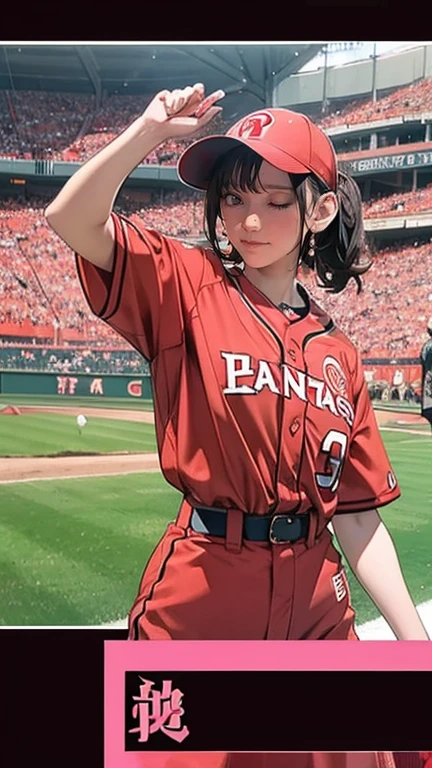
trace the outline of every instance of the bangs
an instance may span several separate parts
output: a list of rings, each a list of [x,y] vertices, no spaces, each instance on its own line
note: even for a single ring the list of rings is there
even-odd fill
[[[230,188],[239,191],[259,192],[264,190],[259,180],[259,173],[263,162],[263,158],[252,150],[247,147],[238,146],[234,148],[220,158],[215,168],[213,178],[213,187],[215,192],[220,196],[227,192]]]
[[[259,175],[264,158],[246,146],[236,146],[218,160],[215,166],[209,188],[211,187],[211,194],[220,198],[231,189],[237,191],[258,193],[267,191],[260,181]],[[286,172],[290,179],[295,192],[310,174],[297,175]]]

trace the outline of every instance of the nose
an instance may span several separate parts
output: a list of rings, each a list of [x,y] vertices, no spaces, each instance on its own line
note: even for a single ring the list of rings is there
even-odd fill
[[[252,213],[247,215],[243,223],[243,228],[247,231],[260,231],[261,227],[261,223],[259,217],[256,213]]]

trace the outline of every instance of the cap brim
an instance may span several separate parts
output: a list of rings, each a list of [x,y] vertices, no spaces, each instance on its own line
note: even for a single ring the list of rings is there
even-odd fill
[[[187,185],[197,189],[206,190],[210,180],[213,169],[218,159],[236,146],[246,146],[253,150],[265,160],[280,170],[295,174],[309,174],[311,170],[287,153],[260,140],[248,139],[237,139],[225,136],[211,136],[199,140],[188,148],[181,156],[177,167],[179,178]]]

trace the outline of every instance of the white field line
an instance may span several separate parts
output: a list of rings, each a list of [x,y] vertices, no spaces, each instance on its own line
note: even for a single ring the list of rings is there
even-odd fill
[[[360,640],[396,640],[395,636],[386,621],[382,617],[356,626],[356,630]],[[126,618],[117,620],[100,625],[68,626],[28,626],[22,627],[10,626],[1,627],[2,630],[7,629],[74,629],[78,630],[93,629],[127,629],[127,616]],[[418,612],[429,636],[432,638],[432,599],[417,606]]]
[[[404,444],[415,444],[419,445],[420,444],[424,444],[422,440],[414,439],[410,440],[401,440],[399,444],[399,445]]]
[[[29,483],[30,482],[76,479],[90,479],[100,477],[111,477],[145,473],[155,473],[161,471],[157,468],[150,469],[143,468],[127,471],[112,473],[97,473],[78,475],[67,475],[48,477],[40,477],[4,480],[0,480],[0,485],[7,484]]]
[[[383,617],[356,626],[357,633],[361,640],[396,640],[395,636]],[[432,599],[417,606],[418,612],[429,636],[432,638]],[[101,625],[82,627],[78,627],[81,629],[127,629],[127,617]]]
[[[425,433],[424,431],[407,429],[403,428],[389,427],[380,426],[380,431],[384,431],[399,432],[410,434],[419,435],[430,438],[430,433]]]

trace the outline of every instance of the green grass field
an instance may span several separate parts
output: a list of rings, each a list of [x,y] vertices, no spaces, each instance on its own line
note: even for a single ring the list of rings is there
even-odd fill
[[[0,625],[91,625],[123,618],[129,609],[145,564],[168,521],[175,517],[180,497],[158,473],[111,477],[41,481],[0,485]],[[429,469],[432,464],[432,440],[429,433],[418,435],[384,431],[383,437],[403,492],[402,498],[380,511],[394,539],[408,584],[416,604],[432,599],[432,486]],[[116,451],[121,438],[127,446],[139,440],[141,451],[145,434],[152,440],[153,427],[141,424],[94,419],[94,445],[108,449],[109,430],[116,432]],[[352,596],[359,624],[378,616],[377,610],[350,573]],[[54,415],[53,423],[45,415],[44,445],[56,445],[60,435],[65,450],[67,429],[59,430],[60,418]],[[3,417],[0,423],[1,433],[8,423],[23,424],[23,435],[29,440],[30,430],[23,417]],[[74,419],[69,444],[80,444]],[[103,428],[108,430],[102,438]],[[119,432],[124,425],[124,435]]]
[[[0,457],[11,456],[38,456],[76,454],[95,454],[117,452],[156,452],[155,434],[153,425],[137,422],[91,417],[80,433],[77,425],[76,416],[51,413],[36,413],[34,414],[23,414],[18,418],[11,416],[0,417]]]
[[[4,393],[0,395],[0,407],[5,405],[26,406],[52,406],[82,408],[88,407],[95,408],[106,408],[136,410],[153,410],[153,401],[137,398],[110,398],[106,397],[100,398],[96,396],[92,397],[82,397],[55,395],[9,395]]]
[[[77,625],[98,624],[125,616],[136,593],[141,572],[167,522],[175,516],[180,495],[168,486],[159,473],[140,475],[0,485],[0,624],[5,625]]]

